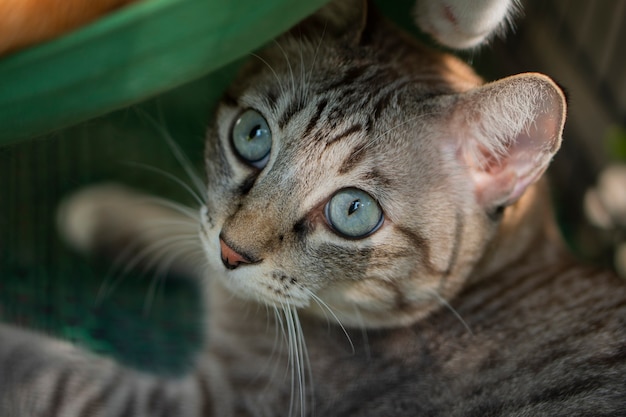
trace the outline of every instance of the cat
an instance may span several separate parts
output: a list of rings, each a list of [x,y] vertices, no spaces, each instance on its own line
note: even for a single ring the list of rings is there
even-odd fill
[[[196,233],[202,257],[182,246],[155,255],[196,271],[206,299],[206,344],[188,375],[176,378],[154,377],[41,335],[4,325],[0,329],[0,416],[429,416],[611,416],[626,415],[626,285],[610,272],[579,264],[563,246],[554,223],[544,172],[560,145],[567,104],[561,88],[547,76],[529,72],[486,84],[463,62],[450,54],[428,48],[387,22],[367,1],[333,1],[251,58],[222,98],[206,139],[206,179],[202,205],[198,212],[156,202],[140,193],[113,185],[96,186],[69,197],[59,210],[59,225],[69,241],[81,250],[96,252],[122,251],[129,241],[146,246],[172,237],[172,229],[153,226],[166,220],[178,226],[178,234]]]
[[[54,38],[100,17],[135,0],[5,0],[0,2],[0,56],[46,40]]]

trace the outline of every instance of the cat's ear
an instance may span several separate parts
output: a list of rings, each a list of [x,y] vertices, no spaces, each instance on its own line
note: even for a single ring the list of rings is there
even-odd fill
[[[491,83],[461,95],[455,104],[448,134],[455,139],[455,155],[467,168],[475,189],[476,200],[487,210],[514,204],[529,186],[539,179],[548,166],[552,158],[560,146],[566,111],[566,98],[561,88],[548,77],[542,74],[530,73],[513,76]]]
[[[368,10],[369,5],[367,0],[333,0],[325,5],[315,13],[294,27],[290,32],[295,35],[310,34],[314,36],[321,36],[335,38],[340,38],[348,43],[358,43],[367,24]]]

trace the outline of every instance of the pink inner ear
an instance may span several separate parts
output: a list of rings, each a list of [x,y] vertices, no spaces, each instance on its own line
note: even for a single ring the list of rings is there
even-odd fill
[[[515,203],[529,186],[536,182],[548,167],[553,153],[549,151],[553,147],[553,142],[558,140],[558,137],[547,138],[542,136],[551,130],[537,129],[542,123],[538,121],[526,132],[521,133],[506,148],[506,154],[500,157],[481,151],[484,156],[483,163],[478,166],[471,167],[471,173],[475,183],[477,200],[482,206],[507,206]]]
[[[556,85],[545,76],[532,74],[511,77],[481,88],[464,98],[463,104],[456,109],[458,113],[453,128],[466,133],[459,155],[466,166],[474,183],[477,202],[484,207],[506,206],[515,203],[530,185],[537,181],[546,169],[559,146],[564,119],[564,97]]]
[[[476,187],[476,197],[479,204],[484,207],[493,207],[504,206],[512,204],[511,198],[513,191],[517,189],[518,177],[515,171],[511,169],[505,168],[495,172],[475,171],[471,173]],[[519,193],[515,200],[524,192],[524,187]]]

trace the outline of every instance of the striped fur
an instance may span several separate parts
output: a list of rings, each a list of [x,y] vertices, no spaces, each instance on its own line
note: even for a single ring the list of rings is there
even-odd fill
[[[92,417],[153,416],[525,416],[626,415],[626,285],[611,273],[579,265],[567,253],[556,234],[545,182],[538,179],[559,146],[566,104],[560,90],[547,76],[525,74],[482,86],[481,80],[458,59],[422,46],[355,1],[335,3],[299,25],[252,58],[223,99],[206,140],[207,198],[198,213],[112,186],[91,189],[74,195],[61,209],[60,222],[68,239],[80,248],[107,252],[130,240],[144,248],[177,235],[194,235],[187,243],[153,255],[199,276],[207,301],[207,343],[190,374],[177,379],[157,378],[39,335],[6,326],[0,327],[0,416]],[[337,190],[352,186],[368,192],[384,210],[383,226],[363,239],[347,239],[332,231],[323,208]],[[274,138],[266,166],[249,166],[236,153],[230,138],[234,121],[250,107],[263,114]],[[246,263],[236,266],[222,263],[220,239]],[[167,218],[170,228],[153,227]]]

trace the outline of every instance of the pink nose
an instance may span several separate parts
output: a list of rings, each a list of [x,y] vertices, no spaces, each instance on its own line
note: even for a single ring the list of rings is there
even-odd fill
[[[220,238],[221,258],[226,268],[230,269],[234,269],[238,267],[241,263],[247,264],[252,263],[246,257],[240,254],[233,249]]]

